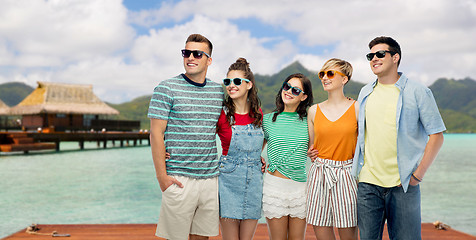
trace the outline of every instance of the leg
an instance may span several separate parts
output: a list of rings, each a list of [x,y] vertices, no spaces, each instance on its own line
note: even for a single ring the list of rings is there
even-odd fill
[[[252,219],[244,219],[246,220],[241,220],[239,228],[239,239],[242,240],[249,240],[253,239],[254,234],[256,230],[258,222],[258,220]]]
[[[198,201],[198,205],[196,209],[194,214],[190,231],[190,235],[205,236],[219,236],[219,216],[218,193],[218,177],[214,178],[206,179],[198,179],[195,188],[199,195]]]
[[[339,236],[341,240],[357,240],[358,238],[358,234],[357,227],[351,227],[349,228],[339,228],[338,230]]]
[[[388,194],[390,198],[388,202],[388,213],[387,226],[390,239],[410,239],[421,240],[421,211],[420,192],[419,185],[415,186],[410,185],[406,193],[403,191],[403,187],[398,187],[392,188],[391,194]]]
[[[382,239],[382,235],[385,222],[385,200],[382,196],[382,192],[386,189],[378,186],[361,182],[358,185],[357,208],[358,225],[360,232],[360,240],[377,239]]]
[[[270,240],[285,240],[287,239],[288,231],[288,224],[289,218],[288,216],[284,216],[280,218],[270,218],[272,219],[266,218],[266,219],[268,227],[269,236]]]
[[[335,240],[334,230],[333,227],[315,226],[313,226],[313,229],[317,240]]]
[[[220,218],[220,224],[222,232],[222,238],[228,240],[236,240],[240,239],[240,222],[239,220],[224,218]]]
[[[298,218],[294,217],[289,217],[289,228],[288,239],[293,240],[303,240],[305,236],[306,228],[307,224],[305,219]]]

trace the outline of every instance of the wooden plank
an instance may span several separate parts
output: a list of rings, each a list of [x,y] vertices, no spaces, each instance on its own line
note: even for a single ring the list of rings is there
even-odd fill
[[[51,233],[55,231],[60,234],[70,234],[71,236],[63,239],[73,240],[78,239],[101,240],[146,240],[161,239],[156,237],[155,236],[156,224],[83,224],[79,225],[38,225],[40,229],[39,233]],[[422,223],[422,239],[427,240],[476,240],[476,237],[465,233],[462,233],[452,229],[446,230],[438,230],[434,228],[433,224],[429,223]],[[50,239],[51,235],[46,236],[36,235],[31,235],[25,232],[26,228],[3,239],[8,240],[37,239]],[[259,224],[255,235],[254,239],[259,240],[269,239],[268,235],[267,224]],[[315,239],[313,230],[311,225],[308,226],[305,239]],[[212,240],[222,239],[221,236],[209,238]],[[383,239],[388,240],[388,235],[385,233]]]
[[[55,149],[57,144],[53,143],[26,143],[24,144],[4,144],[0,145],[0,151],[5,152],[25,151],[42,150]]]

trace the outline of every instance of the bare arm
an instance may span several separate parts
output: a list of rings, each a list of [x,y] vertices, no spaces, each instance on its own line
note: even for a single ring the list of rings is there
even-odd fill
[[[179,181],[172,177],[167,175],[165,159],[166,153],[164,139],[164,135],[167,124],[167,120],[151,119],[151,124],[150,139],[152,155],[153,160],[157,179],[159,183],[161,190],[164,191],[172,184],[176,184],[180,187],[184,187]]]
[[[437,155],[444,141],[443,133],[441,131],[440,133],[429,135],[429,139],[426,145],[424,153],[421,161],[418,167],[414,172],[413,174],[419,179],[423,179],[424,176],[426,172],[436,158]],[[417,185],[418,181],[412,177],[411,176],[410,184],[413,185]]]
[[[307,154],[311,161],[314,161],[317,156],[318,152],[313,148],[314,142],[314,121],[317,109],[317,105],[314,105],[310,107],[308,111],[308,116],[307,121],[308,121],[309,141],[308,150]]]

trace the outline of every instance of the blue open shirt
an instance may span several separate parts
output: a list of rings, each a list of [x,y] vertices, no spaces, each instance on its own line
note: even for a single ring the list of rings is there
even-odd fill
[[[425,86],[417,82],[409,80],[406,76],[399,72],[400,78],[394,85],[400,90],[396,111],[397,145],[397,160],[401,182],[405,192],[407,191],[411,176],[418,166],[423,155],[428,139],[428,135],[444,132],[446,128],[440,114],[431,90]],[[367,99],[374,89],[377,81],[368,84],[361,89],[358,99],[360,106],[358,121],[358,136],[352,170],[353,176],[358,177],[364,163],[365,135],[365,108]]]

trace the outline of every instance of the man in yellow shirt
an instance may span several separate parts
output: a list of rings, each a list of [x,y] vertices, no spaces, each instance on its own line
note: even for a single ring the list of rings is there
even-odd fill
[[[427,170],[434,160],[443,143],[443,133],[446,129],[430,89],[415,81],[410,80],[398,70],[402,54],[399,44],[393,39],[389,37],[377,37],[369,43],[370,52],[367,56],[372,71],[377,76],[377,80],[364,86],[361,90],[358,99],[360,109],[358,121],[359,134],[356,147],[352,171],[353,175],[359,179],[357,202],[359,231],[361,240],[370,239],[381,239],[384,225],[386,220],[390,239],[421,239],[421,216],[419,184],[422,180]]]

